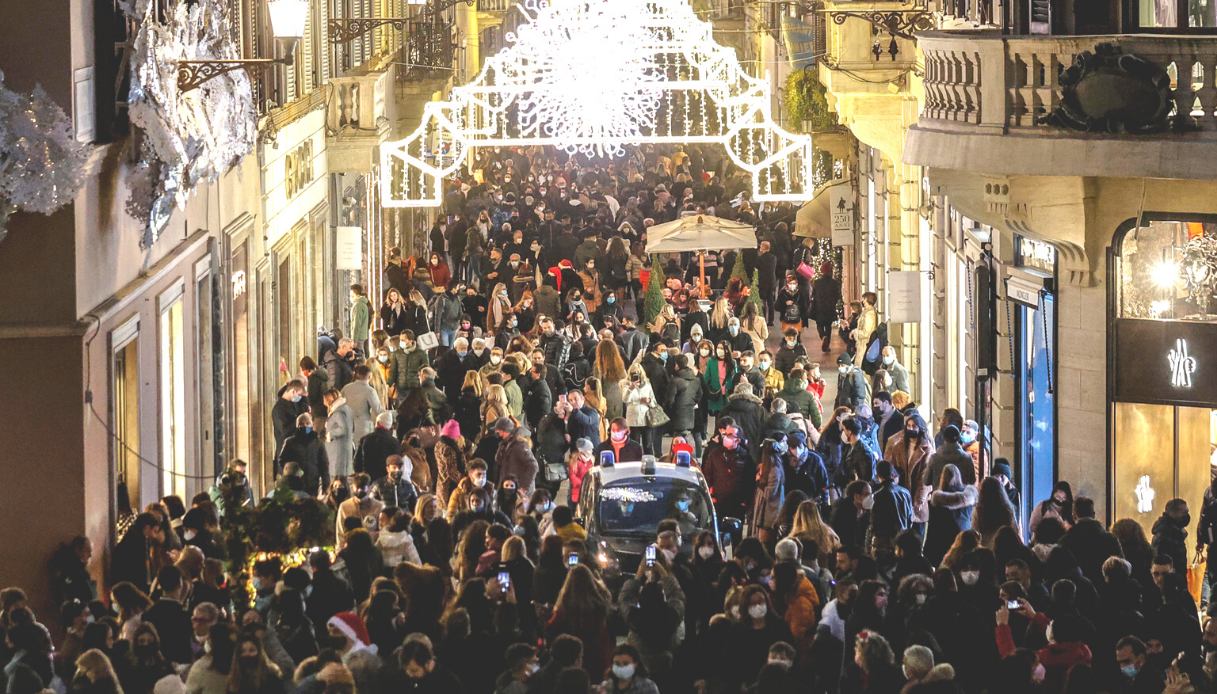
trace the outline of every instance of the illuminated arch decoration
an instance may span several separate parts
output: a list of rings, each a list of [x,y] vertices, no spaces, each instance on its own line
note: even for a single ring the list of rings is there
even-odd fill
[[[755,201],[805,201],[813,193],[811,136],[788,132],[773,122],[770,107],[771,95],[766,81],[750,76],[741,68],[733,49],[715,43],[711,25],[697,18],[687,0],[524,0],[517,6],[526,18],[515,34],[507,34],[508,46],[488,59],[473,82],[453,89],[449,100],[426,103],[420,126],[406,139],[381,145],[382,197],[384,207],[433,207],[442,204],[444,179],[461,169],[472,148],[486,146],[544,145],[591,155],[620,155],[626,145],[703,143],[722,145],[733,162],[750,174]]]

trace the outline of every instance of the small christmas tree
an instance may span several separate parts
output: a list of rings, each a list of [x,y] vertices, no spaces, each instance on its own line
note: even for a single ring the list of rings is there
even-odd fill
[[[741,251],[737,250],[734,254],[734,260],[730,275],[730,279],[740,279],[741,285],[749,283],[748,277]]]
[[[666,278],[658,257],[652,254],[649,280],[645,292],[643,303],[643,309],[641,317],[643,326],[648,325],[655,320],[667,302],[664,297],[663,290],[666,283]]]

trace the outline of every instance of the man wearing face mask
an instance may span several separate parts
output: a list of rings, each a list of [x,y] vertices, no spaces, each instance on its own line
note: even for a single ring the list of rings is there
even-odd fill
[[[535,490],[535,480],[538,470],[538,464],[524,432],[519,431],[512,419],[504,417],[497,420],[494,425],[494,433],[501,441],[494,456],[499,480],[513,477],[517,480],[519,488],[525,497],[530,496]]]
[[[746,519],[749,504],[752,500],[755,489],[755,466],[740,431],[727,417],[719,420],[720,433],[707,445],[703,462],[703,472],[715,502],[715,508],[719,515]]]
[[[284,440],[283,445],[275,459],[275,469],[280,472],[286,462],[297,462],[303,471],[304,490],[311,495],[315,494],[325,485],[329,484],[329,461],[323,442],[313,428],[312,416],[305,412],[296,419],[296,431]]]
[[[346,532],[345,523],[348,518],[364,519],[370,516],[375,519],[386,505],[372,494],[372,479],[365,473],[355,473],[348,478],[348,486],[351,491],[351,497],[339,504],[335,517],[336,527],[337,549],[342,549]]]
[[[1166,555],[1172,558],[1175,573],[1186,576],[1188,563],[1186,544],[1190,516],[1187,500],[1176,498],[1168,501],[1162,514],[1152,525],[1152,548],[1157,555]]]
[[[514,643],[507,647],[503,658],[507,668],[497,677],[495,685],[495,694],[525,694],[529,691],[528,683],[533,676],[540,668],[537,651],[534,646],[524,643]]]
[[[639,444],[629,438],[630,429],[624,418],[617,417],[610,424],[609,438],[597,446],[594,453],[596,461],[599,461],[602,453],[608,451],[613,453],[615,462],[636,462],[642,460],[643,450]]]
[[[789,377],[790,372],[794,369],[799,358],[807,356],[805,349],[799,340],[799,332],[793,329],[786,329],[783,334],[783,342],[774,359],[774,367],[785,376]]]
[[[838,383],[836,400],[834,406],[839,407],[844,406],[849,407],[856,412],[863,405],[869,402],[868,386],[864,372],[854,364],[848,355],[843,354],[838,359]]]
[[[271,414],[276,451],[281,450],[285,439],[295,432],[298,416],[308,411],[308,405],[305,399],[307,388],[304,381],[296,378],[286,384],[279,392],[279,397],[272,409]]]

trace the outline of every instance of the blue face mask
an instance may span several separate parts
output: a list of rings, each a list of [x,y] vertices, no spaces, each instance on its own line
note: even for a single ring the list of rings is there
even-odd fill
[[[729,333],[733,336],[734,336],[738,335],[739,331],[738,327],[733,326],[729,328]]]
[[[1121,673],[1126,677],[1130,679],[1135,679],[1139,672],[1139,668],[1134,664],[1128,664],[1120,666]]]
[[[687,500],[679,500],[676,503],[676,508],[682,512],[687,512],[690,507],[690,502]]]
[[[616,300],[615,297],[607,297],[606,299],[606,303],[611,304],[609,305],[614,304]]]
[[[969,445],[975,441],[976,437],[970,434],[961,433],[960,438],[960,443],[965,446]]]
[[[462,359],[464,359],[468,353],[468,351],[466,350],[457,350],[458,357]]]
[[[667,351],[664,351],[659,354],[659,359],[664,362],[668,361],[669,355]]]
[[[313,427],[311,426],[306,426],[301,429],[306,433],[312,433],[313,431]]]

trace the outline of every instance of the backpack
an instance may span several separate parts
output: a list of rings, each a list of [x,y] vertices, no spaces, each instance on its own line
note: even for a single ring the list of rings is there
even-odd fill
[[[883,348],[887,346],[888,342],[887,337],[887,327],[886,323],[879,323],[869,341],[864,354],[861,369],[869,376],[873,376],[880,366],[882,361],[881,355]]]

